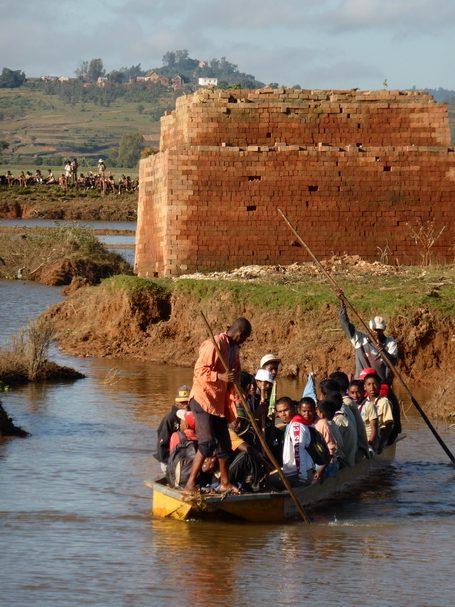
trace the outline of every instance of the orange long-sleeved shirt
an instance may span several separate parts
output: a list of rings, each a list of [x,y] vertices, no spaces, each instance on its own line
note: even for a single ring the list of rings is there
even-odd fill
[[[199,356],[194,369],[193,384],[189,399],[194,398],[204,410],[213,415],[224,417],[227,400],[228,383],[222,380],[218,379],[218,375],[226,372],[210,339],[208,339],[201,344],[199,352]],[[226,333],[215,336],[215,340],[226,362],[229,364],[230,360],[230,351],[231,345],[228,337]],[[232,363],[230,367],[234,372],[237,381],[239,381],[241,370],[240,364],[239,349],[236,344],[232,344],[233,350]]]

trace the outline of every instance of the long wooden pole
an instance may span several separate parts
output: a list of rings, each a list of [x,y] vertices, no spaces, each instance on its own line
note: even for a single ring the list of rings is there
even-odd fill
[[[398,379],[408,394],[412,402],[444,451],[448,456],[455,467],[455,458],[434,427],[428,418],[420,405],[413,395],[401,374],[392,364],[385,354],[379,352],[383,361]],[[318,266],[328,279],[335,289],[339,288],[334,279],[324,267],[307,244],[301,237],[297,231],[292,225],[282,210],[278,210],[289,227],[299,241],[305,248]],[[343,299],[366,331],[373,343],[376,343],[373,333],[354,308],[348,299],[344,295]]]
[[[310,521],[299,502],[297,497],[278,463],[274,457],[264,437],[244,396],[235,378],[233,383],[237,393],[244,407],[250,421],[258,437],[265,452],[269,458],[272,464],[276,469],[286,489],[289,493],[295,504],[304,522],[310,524]],[[213,345],[227,373],[232,371],[226,362],[216,342],[210,326],[202,310],[201,313],[207,327]]]

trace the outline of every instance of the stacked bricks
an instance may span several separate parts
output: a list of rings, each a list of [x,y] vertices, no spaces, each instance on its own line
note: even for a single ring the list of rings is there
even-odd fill
[[[219,146],[223,144],[235,146],[254,145],[272,146],[277,143],[291,145],[315,145],[322,143],[339,146],[349,145],[376,146],[407,145],[450,146],[450,134],[447,129],[447,105],[435,103],[430,95],[412,91],[408,92],[296,91],[277,91],[267,89],[256,91],[199,91],[192,96],[181,97],[177,102],[177,109],[162,120],[161,150],[184,145],[196,146],[203,145]]]
[[[404,263],[420,262],[419,254],[409,235],[409,227],[434,220],[437,229],[448,226],[431,251],[439,261],[452,260],[455,229],[455,152],[447,146],[450,137],[446,106],[434,103],[431,97],[422,93],[327,91],[266,91],[199,91],[192,96],[179,98],[176,110],[162,120],[161,153],[141,161],[138,224],[136,239],[136,272],[141,276],[172,276],[195,271],[223,270],[251,264],[285,264],[308,260],[307,252],[293,243],[293,236],[277,211],[280,207],[297,227],[315,253],[322,258],[346,252],[374,261],[387,246],[390,261]],[[310,122],[307,109],[305,120],[296,120],[300,130],[291,128],[292,119],[283,109],[301,107],[317,102],[322,110],[317,120]],[[351,141],[359,123],[364,136],[369,133],[367,143]],[[355,108],[355,130],[344,110],[347,105]],[[321,128],[326,129],[324,140],[308,142]],[[240,111],[227,114],[221,111],[228,104]],[[243,113],[242,104],[249,107],[249,112]],[[263,137],[261,133],[272,133],[273,137]]]

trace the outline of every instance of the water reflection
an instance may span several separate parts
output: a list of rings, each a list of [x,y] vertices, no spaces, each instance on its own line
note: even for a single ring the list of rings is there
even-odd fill
[[[0,219],[0,225],[26,227],[52,227],[64,225],[87,228],[100,229],[137,230],[137,222],[92,221],[70,220],[65,221],[61,220],[49,220],[41,219],[37,220],[33,219]]]

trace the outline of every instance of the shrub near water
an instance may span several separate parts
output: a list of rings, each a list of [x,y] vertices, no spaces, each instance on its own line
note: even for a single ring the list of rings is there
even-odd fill
[[[38,381],[43,379],[66,378],[80,378],[84,376],[68,367],[61,367],[54,362],[48,360],[49,349],[56,333],[52,322],[45,318],[40,317],[28,322],[27,326],[12,336],[0,351],[0,381],[5,384],[23,383],[29,381]]]
[[[102,278],[121,273],[131,273],[132,267],[118,254],[107,250],[90,229],[56,224],[54,228],[37,227],[26,230],[16,227],[0,234],[0,278],[21,278],[33,280],[47,284],[69,284],[74,276],[82,276],[90,284],[96,284]]]

